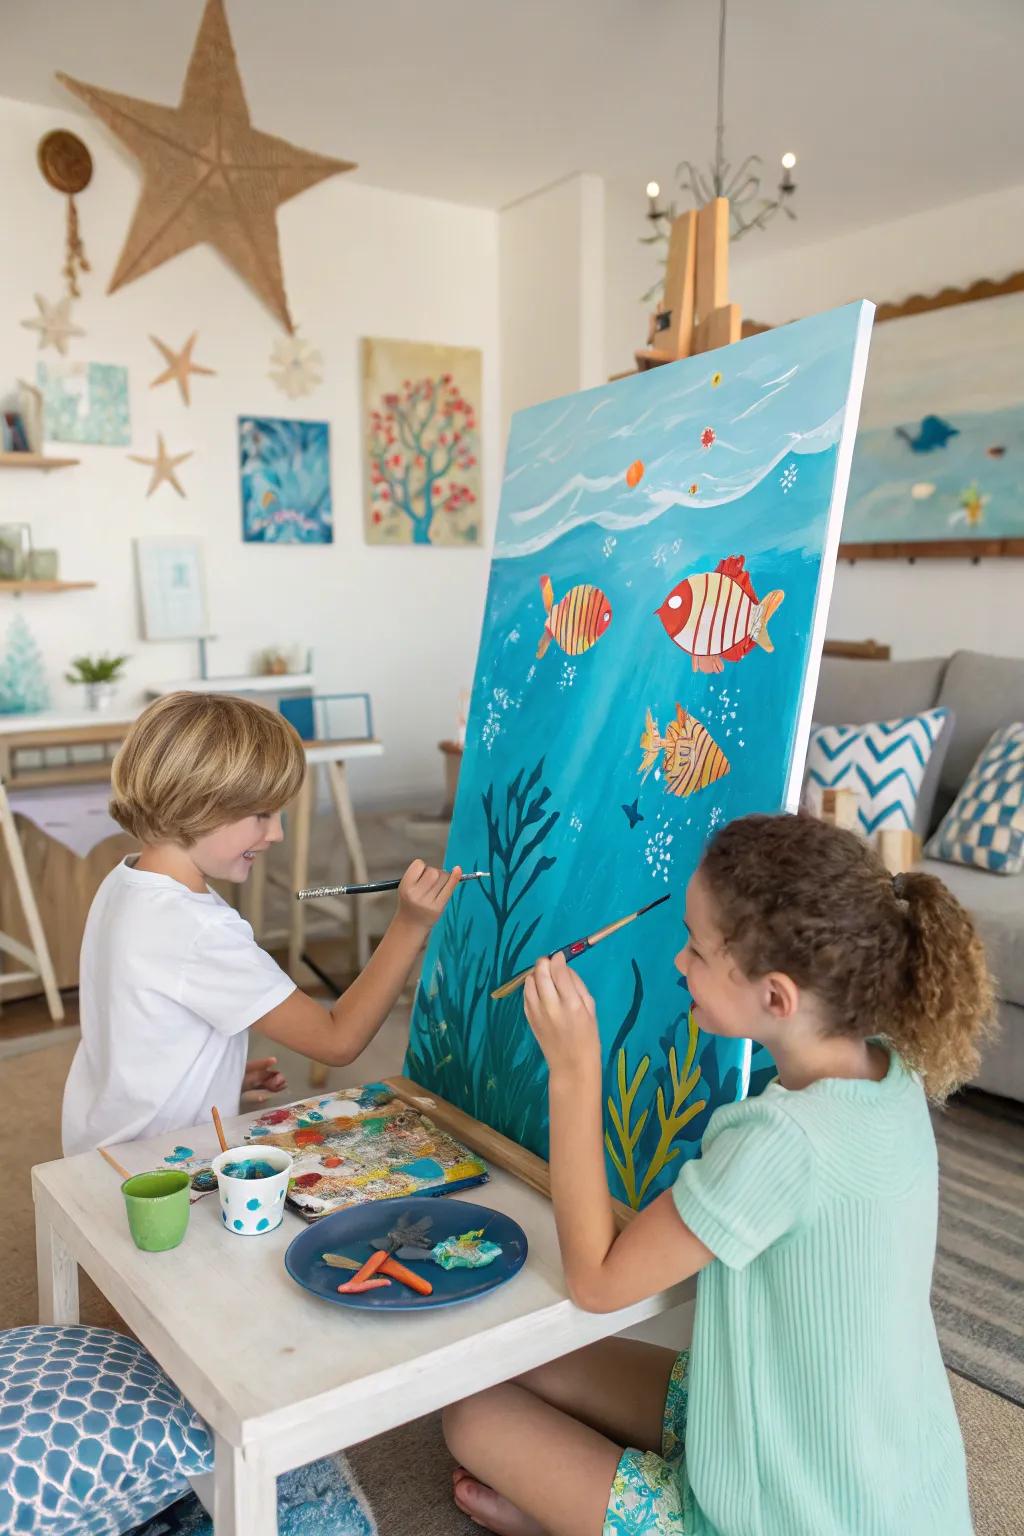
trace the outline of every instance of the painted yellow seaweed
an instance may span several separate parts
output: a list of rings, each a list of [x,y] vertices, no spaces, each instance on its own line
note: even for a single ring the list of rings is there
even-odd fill
[[[668,1061],[672,1090],[671,1108],[667,1109],[663,1087],[657,1089],[656,1105],[660,1128],[659,1139],[635,1201],[631,1198],[630,1203],[638,1207],[651,1183],[669,1163],[679,1156],[680,1149],[672,1145],[675,1138],[688,1123],[705,1109],[707,1100],[700,1099],[688,1104],[687,1101],[700,1082],[700,1069],[694,1065],[698,1040],[698,1028],[691,1009],[688,1024],[688,1040],[686,1056],[680,1072],[675,1047],[670,1048]]]
[[[624,1045],[618,1052],[616,1074],[620,1109],[610,1094],[607,1100],[608,1113],[619,1140],[619,1152],[615,1150],[610,1133],[606,1132],[605,1143],[609,1156],[621,1179],[630,1205],[637,1210],[643,1193],[637,1191],[637,1172],[634,1153],[650,1111],[646,1108],[639,1117],[634,1127],[631,1123],[633,1106],[637,1093],[648,1070],[650,1058],[645,1055],[628,1085],[627,1076],[626,1052]]]

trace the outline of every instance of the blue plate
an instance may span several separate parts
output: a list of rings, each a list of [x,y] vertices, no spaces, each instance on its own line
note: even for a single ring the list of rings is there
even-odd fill
[[[528,1250],[526,1233],[510,1217],[488,1208],[459,1200],[442,1200],[430,1197],[409,1197],[369,1203],[334,1213],[315,1222],[292,1241],[285,1254],[286,1270],[301,1287],[335,1304],[371,1311],[417,1311],[456,1304],[483,1295],[511,1279],[524,1265]],[[483,1227],[483,1237],[500,1245],[503,1252],[484,1268],[445,1270],[428,1258],[410,1259],[404,1249],[398,1258],[430,1281],[434,1292],[428,1296],[417,1294],[398,1282],[362,1293],[340,1294],[336,1287],[346,1279],[346,1272],[323,1262],[323,1253],[343,1254],[362,1264],[402,1215],[411,1220],[426,1219],[430,1222],[429,1236],[432,1244]]]

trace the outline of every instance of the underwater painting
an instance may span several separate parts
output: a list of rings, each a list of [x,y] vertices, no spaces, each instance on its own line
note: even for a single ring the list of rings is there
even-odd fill
[[[540,956],[565,946],[596,1000],[605,1062],[606,1148],[612,1193],[638,1208],[671,1183],[719,1104],[761,1089],[774,1073],[772,1061],[746,1043],[704,1037],[691,1019],[690,997],[673,961],[684,942],[685,887],[714,828],[747,812],[796,808],[867,353],[872,307],[858,303],[692,358],[517,413],[511,429],[483,629],[447,859],[491,874],[458,890],[430,941],[413,1015],[406,1074],[537,1153],[547,1156],[546,1070],[523,1014],[522,990],[506,985]]]
[[[328,423],[286,419],[241,417],[239,421],[239,448],[243,535],[245,542],[322,544],[333,542],[333,534]]]

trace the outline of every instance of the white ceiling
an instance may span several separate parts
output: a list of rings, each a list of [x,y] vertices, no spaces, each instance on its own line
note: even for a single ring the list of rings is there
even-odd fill
[[[372,185],[497,208],[582,169],[636,187],[638,225],[642,225],[644,183],[653,175],[669,188],[674,166],[683,156],[706,162],[713,148],[717,0],[228,0],[228,11],[253,119],[260,128],[317,150],[359,161],[358,178]],[[727,152],[737,159],[756,150],[773,166],[786,148],[798,153],[799,221],[784,237],[800,243],[1019,182],[1022,172],[1024,2],[1011,0],[730,0],[727,87]],[[58,68],[94,84],[165,103],[177,102],[203,0],[0,0],[0,95],[66,108],[77,105],[52,78]]]

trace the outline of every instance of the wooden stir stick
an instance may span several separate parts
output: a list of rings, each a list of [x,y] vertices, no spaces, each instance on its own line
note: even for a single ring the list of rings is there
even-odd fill
[[[123,1180],[126,1180],[133,1176],[129,1172],[105,1147],[102,1146],[97,1149],[106,1162],[120,1175]]]
[[[211,1112],[214,1125],[222,1153],[228,1151],[228,1143],[224,1131],[220,1114],[217,1107],[213,1105]]]

